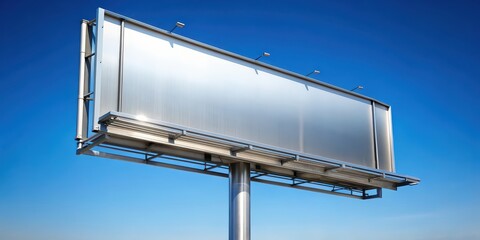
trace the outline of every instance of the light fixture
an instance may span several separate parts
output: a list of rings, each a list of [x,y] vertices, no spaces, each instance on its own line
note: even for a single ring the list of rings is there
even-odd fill
[[[313,71],[307,74],[306,76],[310,76],[312,74],[319,74],[320,72],[320,70],[313,70]]]
[[[263,52],[262,55],[258,56],[260,57],[255,58],[255,60],[258,60],[263,57],[269,57],[270,55],[271,54],[267,52]]]
[[[179,28],[184,28],[185,26],[185,24],[181,22],[176,22],[175,26],[168,32],[171,33],[178,27]]]
[[[356,91],[358,88],[360,90],[364,88],[363,86],[359,85],[358,86],[350,90],[352,91]]]

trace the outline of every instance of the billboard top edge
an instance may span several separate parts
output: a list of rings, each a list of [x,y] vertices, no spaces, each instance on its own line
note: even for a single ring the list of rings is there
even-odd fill
[[[106,10],[102,8],[98,8],[97,14],[97,19],[99,19],[101,15],[105,15],[125,21],[165,35],[187,43],[195,45],[199,47],[232,57],[245,62],[259,66],[284,74],[306,81],[341,92],[345,94],[353,96],[358,97],[365,100],[372,101],[378,104],[385,106],[389,111],[390,105],[370,97],[345,89],[338,87],[334,85],[317,80],[294,72],[284,69],[262,62],[231,52],[182,36],[174,33],[170,33],[166,30],[135,20],[117,13]]]

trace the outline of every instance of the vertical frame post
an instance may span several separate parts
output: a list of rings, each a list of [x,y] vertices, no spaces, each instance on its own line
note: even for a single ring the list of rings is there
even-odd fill
[[[94,33],[95,38],[94,42],[95,52],[95,58],[93,62],[92,61],[94,71],[92,77],[94,84],[94,95],[96,100],[93,105],[93,121],[91,122],[93,131],[97,131],[100,130],[100,125],[97,123],[100,116],[101,105],[100,107],[102,97],[101,96],[101,84],[99,80],[102,78],[102,72],[103,68],[102,64],[103,60],[103,48],[104,34],[105,10],[101,8],[98,8],[97,13],[96,21],[96,25]]]
[[[123,84],[123,76],[124,56],[124,45],[125,21],[123,18],[121,21],[120,36],[120,40],[119,59],[119,73],[118,80],[119,78],[118,88],[117,111],[120,112],[122,111],[122,104]]]
[[[374,148],[374,152],[376,169],[380,169],[379,159],[378,148],[378,142],[376,122],[376,105],[374,101],[373,100],[371,105],[372,107],[372,114],[373,130]]]
[[[81,146],[82,140],[87,137],[88,119],[88,100],[86,100],[86,95],[88,94],[89,86],[89,81],[88,70],[86,67],[86,59],[87,51],[90,52],[90,43],[89,35],[88,30],[88,26],[89,22],[86,20],[82,20],[81,24],[80,45],[80,51],[79,74],[78,103],[77,110],[77,122],[76,139],[79,143],[79,149]]]
[[[229,240],[250,240],[250,164],[248,163],[239,162],[230,164],[229,181]]]

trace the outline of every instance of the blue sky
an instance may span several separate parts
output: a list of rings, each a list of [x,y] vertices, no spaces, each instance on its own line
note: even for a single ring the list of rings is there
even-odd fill
[[[382,199],[363,201],[254,183],[252,187],[252,239],[356,239],[469,240],[480,239],[480,175],[480,125],[480,66],[480,4],[476,1],[246,1],[236,3],[197,1],[1,1],[0,6],[2,20],[0,24],[2,53],[0,68],[1,87],[0,104],[3,113],[0,119],[0,239],[226,239],[228,235],[228,179],[91,157],[75,155],[75,129],[80,19],[93,19],[98,6],[168,30],[177,21],[185,22],[187,26],[176,33],[249,57],[254,57],[266,50],[273,55],[264,62],[300,73],[307,73],[318,67],[322,72],[314,78],[348,89],[360,84],[365,86],[362,93],[392,105],[397,172],[422,178],[422,183],[414,187],[404,187],[395,192],[386,190]]]

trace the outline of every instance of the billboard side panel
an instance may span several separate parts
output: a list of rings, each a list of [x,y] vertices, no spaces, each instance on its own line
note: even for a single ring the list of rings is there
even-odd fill
[[[391,172],[396,172],[395,161],[394,145],[393,128],[392,120],[393,122],[392,115],[392,107],[389,107],[388,110],[388,122],[390,126],[389,133],[390,131],[390,141],[391,159],[391,168],[392,166]]]
[[[101,84],[100,84],[102,77],[101,70],[102,72],[101,64],[102,60],[103,44],[104,15],[105,15],[104,9],[99,8],[97,11],[95,41],[94,39],[95,47],[95,51],[94,74],[94,78],[92,81],[94,85],[93,87],[94,91],[93,117],[92,126],[93,131],[99,130],[99,126],[97,122],[100,116],[101,92]]]
[[[393,171],[392,160],[391,137],[391,133],[390,114],[388,108],[380,105],[376,105],[375,109],[376,113],[377,134],[378,144],[378,148],[379,168],[383,170],[389,171]]]
[[[97,46],[96,50],[97,56],[96,63],[95,94],[95,98],[94,129],[98,131],[98,126],[97,122],[99,117],[110,111],[117,109],[118,93],[119,60],[120,48],[120,20],[108,16],[100,17],[101,13],[99,11],[99,16],[97,19],[99,25],[97,32]]]

